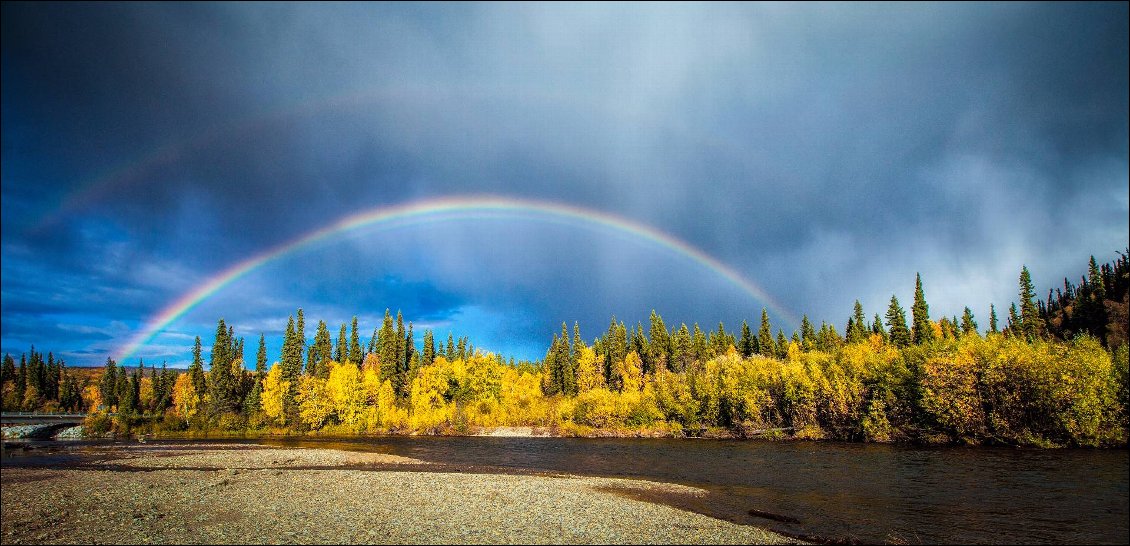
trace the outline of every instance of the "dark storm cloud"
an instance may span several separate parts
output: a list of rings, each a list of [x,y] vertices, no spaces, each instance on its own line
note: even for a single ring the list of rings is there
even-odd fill
[[[740,271],[797,313],[842,323],[857,296],[873,314],[894,291],[906,300],[920,270],[936,314],[1007,307],[1021,263],[1030,266],[1040,287],[1079,273],[1089,254],[1106,259],[1127,244],[1127,6],[1123,4],[697,4],[693,5],[427,4],[3,4],[3,228],[5,349],[15,340],[6,324],[36,302],[82,318],[80,327],[134,326],[226,267],[352,212],[421,198],[474,193],[526,196],[596,208],[671,232]],[[755,320],[761,306],[680,257],[597,230],[518,222],[507,226],[420,227],[401,233],[402,245],[377,232],[349,254],[316,251],[317,263],[299,257],[256,276],[257,283],[207,301],[181,329],[209,322],[233,306],[250,332],[302,304],[333,321],[357,314],[377,322],[386,307],[411,309],[419,320],[481,329],[486,317],[515,316],[520,324],[479,344],[502,344],[506,336],[546,335],[562,321],[582,320],[587,336],[605,328],[611,313],[634,323],[656,307],[674,322]]]

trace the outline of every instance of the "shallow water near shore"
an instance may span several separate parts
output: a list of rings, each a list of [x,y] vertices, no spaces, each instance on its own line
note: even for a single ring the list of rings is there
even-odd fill
[[[943,543],[1125,543],[1128,531],[1128,450],[1032,450],[1005,448],[931,448],[822,442],[789,442],[702,440],[454,437],[384,437],[352,439],[279,439],[218,441],[231,444],[252,443],[291,447],[314,447],[393,454],[439,464],[451,471],[562,473],[597,476],[641,478],[700,487],[710,492],[704,499],[666,498],[651,499],[731,521],[759,526],[798,536],[853,539],[868,542]],[[24,465],[42,457],[69,457],[50,453],[52,444],[36,444],[49,447],[25,452],[6,449],[4,465]]]

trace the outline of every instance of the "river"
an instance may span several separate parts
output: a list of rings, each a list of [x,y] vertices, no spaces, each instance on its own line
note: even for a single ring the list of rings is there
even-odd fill
[[[922,543],[1125,543],[1129,535],[1128,480],[1128,450],[1047,450],[983,447],[919,447],[845,443],[699,440],[452,437],[389,437],[385,438],[258,440],[270,445],[305,446],[381,452],[415,458],[467,471],[566,473],[599,476],[640,478],[701,487],[710,493],[704,498],[676,500],[679,506],[729,520],[778,530],[797,536],[815,536],[873,542]],[[765,514],[794,518],[797,524],[765,518]]]

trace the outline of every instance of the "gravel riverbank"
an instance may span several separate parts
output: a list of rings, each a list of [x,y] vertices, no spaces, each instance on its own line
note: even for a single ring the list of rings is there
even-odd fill
[[[0,474],[3,543],[520,543],[780,543],[793,541],[766,531],[636,499],[664,495],[703,495],[701,490],[679,485],[636,480],[564,476],[506,475],[424,471],[429,466],[417,460],[382,454],[325,450],[194,444],[190,447],[132,445],[100,448],[87,453],[92,462],[69,468],[25,468],[5,466]]]

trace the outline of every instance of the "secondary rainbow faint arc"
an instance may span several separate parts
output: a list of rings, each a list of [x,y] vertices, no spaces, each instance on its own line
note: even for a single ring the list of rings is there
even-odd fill
[[[170,324],[221,289],[267,263],[344,232],[381,223],[437,215],[476,212],[531,213],[541,216],[578,220],[626,233],[670,249],[691,259],[722,277],[787,320],[791,320],[791,315],[762,289],[723,263],[699,249],[675,237],[647,225],[605,212],[576,206],[537,200],[488,196],[467,196],[442,198],[374,208],[356,213],[292,240],[278,245],[225,269],[180,297],[157,314],[120,351],[117,360],[123,363]]]

